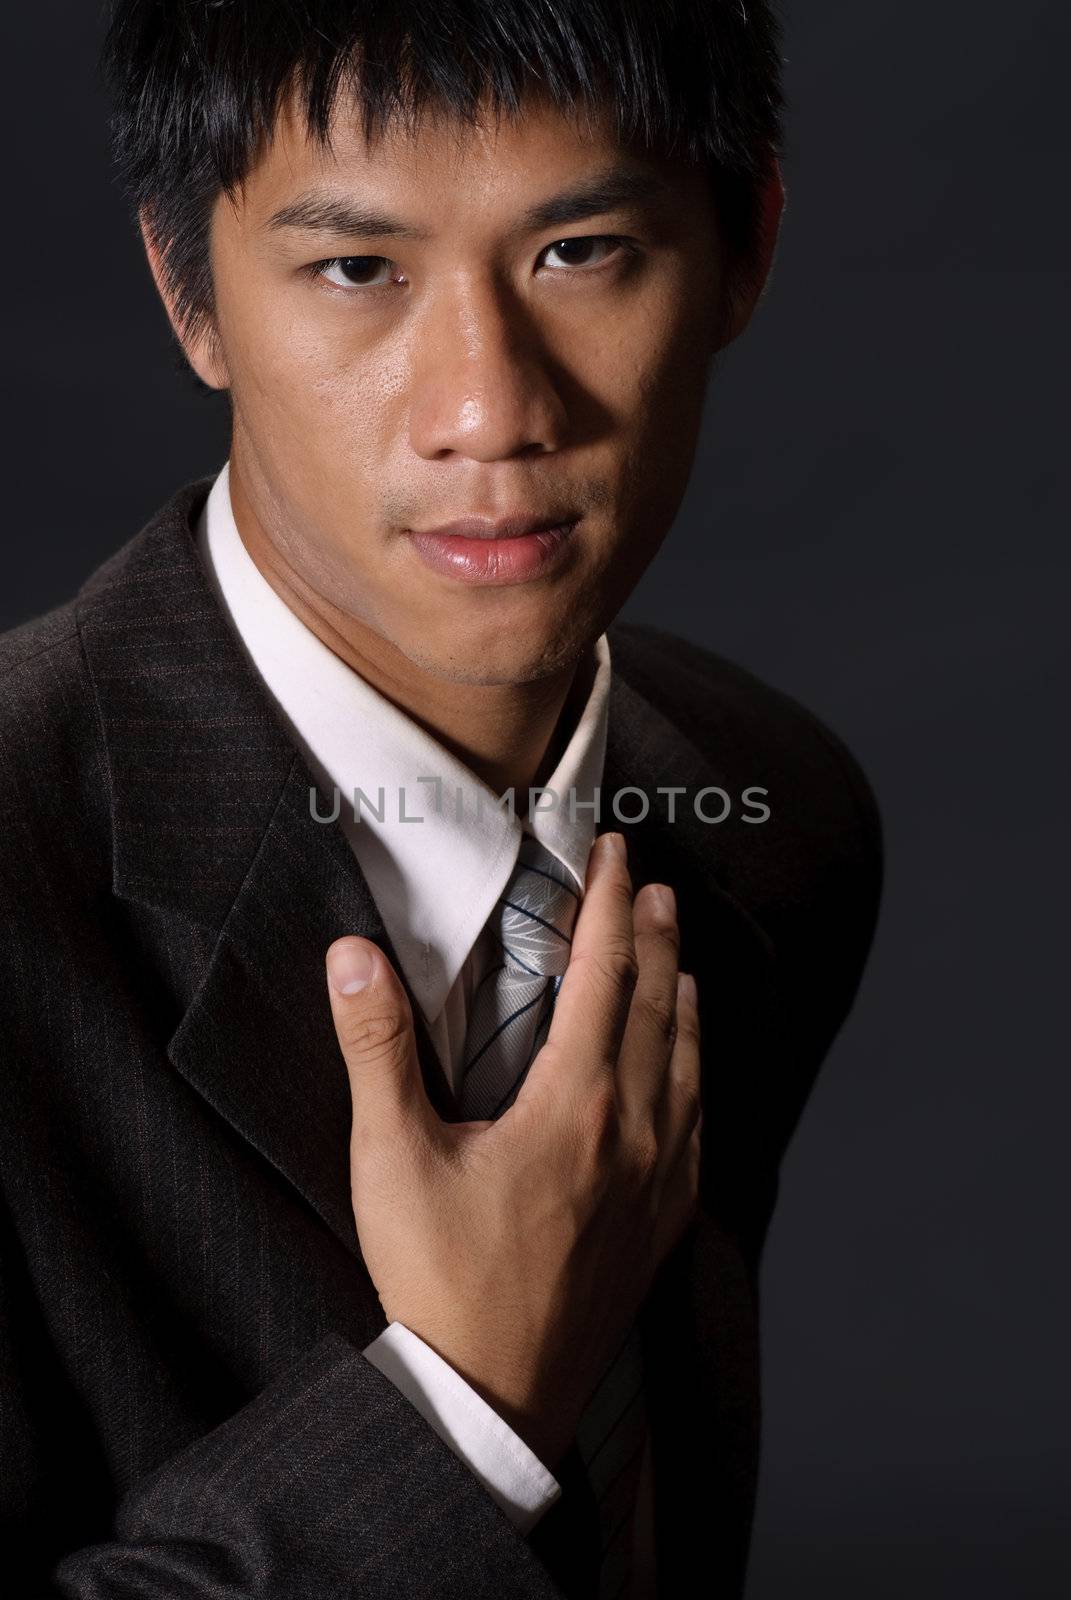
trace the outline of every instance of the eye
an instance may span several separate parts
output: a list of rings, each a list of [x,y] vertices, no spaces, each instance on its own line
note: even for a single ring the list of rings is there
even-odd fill
[[[342,290],[373,289],[386,287],[391,283],[405,280],[390,275],[389,269],[396,265],[389,258],[372,255],[355,255],[322,260],[302,269],[304,275],[313,280],[322,279]],[[609,258],[635,254],[635,248],[628,241],[615,236],[578,236],[557,240],[542,253],[554,252],[565,257],[564,269],[573,269],[571,273],[558,266],[551,269],[559,275],[576,275],[582,272],[592,273],[606,265],[605,252],[609,251]],[[591,265],[589,259],[593,251],[604,251],[604,258]]]
[[[363,255],[329,259],[315,263],[309,270],[310,276],[324,278],[339,288],[377,288],[385,285],[390,279],[376,279],[376,271],[393,265],[389,258],[370,255]]]
[[[615,236],[578,236],[559,240],[547,247],[547,250],[566,254],[565,266],[593,270],[604,264],[605,260],[597,263],[595,268],[591,268],[585,260],[578,261],[574,258],[577,251],[583,257],[590,253],[592,247],[610,247],[612,260],[614,252],[629,253],[630,247],[627,242]]]

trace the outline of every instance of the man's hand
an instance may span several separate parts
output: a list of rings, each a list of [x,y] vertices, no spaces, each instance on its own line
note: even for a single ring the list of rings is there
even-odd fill
[[[698,1019],[693,978],[678,974],[679,937],[672,893],[663,911],[655,884],[633,897],[622,835],[602,836],[593,847],[571,952],[546,1039],[512,1104],[497,1120],[447,1124],[438,1117],[423,1088],[407,995],[391,964],[373,943],[352,936],[334,942],[327,953],[331,1007],[352,1090],[351,1182],[354,1214],[361,1251],[388,1320],[402,1322],[440,1354],[498,1411],[551,1469],[569,1447],[586,1404],[625,1335],[662,1261],[687,1228],[697,1202],[701,1121]],[[363,986],[358,959],[372,959]]]

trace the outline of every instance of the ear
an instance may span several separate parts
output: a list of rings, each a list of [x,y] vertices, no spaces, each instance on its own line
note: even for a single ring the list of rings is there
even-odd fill
[[[723,348],[737,338],[747,327],[758,304],[768,280],[775,255],[786,198],[786,193],[779,161],[774,157],[760,193],[757,247],[754,260],[746,270],[741,270],[719,347]]]
[[[204,384],[213,389],[226,389],[231,385],[219,340],[214,327],[209,324],[197,332],[182,325],[177,314],[175,297],[168,281],[163,262],[163,254],[145,213],[139,213],[139,226],[151,272],[158,292],[162,300],[174,333],[191,367]]]

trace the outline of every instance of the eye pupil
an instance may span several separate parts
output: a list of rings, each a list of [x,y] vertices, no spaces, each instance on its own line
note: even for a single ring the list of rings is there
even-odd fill
[[[569,238],[558,241],[553,248],[560,254],[564,252],[566,259],[570,259],[567,252],[579,250],[581,256],[590,250],[594,241],[590,238]]]
[[[370,270],[374,273],[376,263],[380,258],[365,256],[339,258],[338,266],[343,275],[355,282],[357,277],[362,272],[367,274]]]

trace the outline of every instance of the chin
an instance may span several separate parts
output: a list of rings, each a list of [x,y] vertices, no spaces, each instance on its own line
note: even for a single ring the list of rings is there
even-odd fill
[[[426,643],[416,644],[406,652],[418,667],[446,680],[475,686],[530,682],[551,676],[571,663],[583,648],[583,643],[566,643],[559,628],[549,624],[545,630],[528,629],[522,638],[515,632],[505,639],[499,634],[481,637],[478,629],[460,637],[456,634],[429,650]]]

